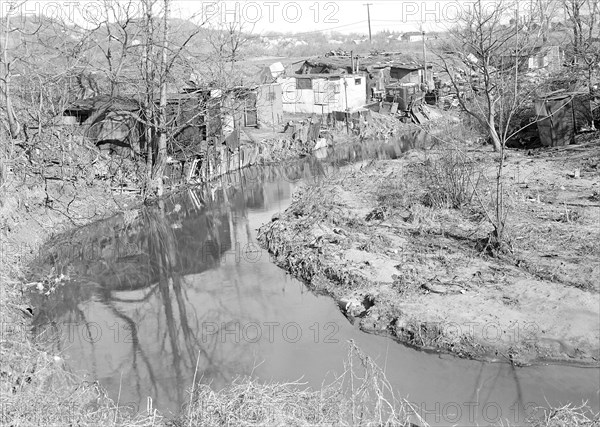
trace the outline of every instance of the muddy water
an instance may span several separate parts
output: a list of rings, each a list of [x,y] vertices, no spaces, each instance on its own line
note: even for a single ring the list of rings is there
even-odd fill
[[[534,407],[586,400],[598,410],[599,370],[557,366],[544,366],[516,369],[504,363],[489,364],[418,352],[384,338],[362,333],[341,315],[332,299],[315,295],[272,263],[256,242],[256,229],[288,206],[294,188],[304,182],[314,182],[344,173],[338,166],[355,167],[366,159],[395,157],[415,144],[415,139],[403,139],[391,144],[351,145],[318,153],[321,161],[313,157],[279,166],[247,169],[222,178],[213,188],[198,188],[184,192],[148,209],[133,211],[81,229],[54,240],[37,266],[45,274],[51,269],[70,278],[50,296],[34,296],[40,310],[35,319],[36,331],[62,355],[72,370],[100,381],[123,408],[145,409],[150,395],[154,407],[175,413],[190,400],[186,390],[195,378],[218,389],[240,375],[251,375],[262,380],[288,381],[300,379],[317,388],[335,372],[341,373],[348,340],[353,340],[382,366],[399,394],[407,398],[431,425],[486,425],[501,421],[520,426]]]

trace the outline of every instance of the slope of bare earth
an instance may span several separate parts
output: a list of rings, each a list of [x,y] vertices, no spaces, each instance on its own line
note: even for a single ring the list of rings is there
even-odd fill
[[[486,250],[486,239],[492,229],[486,215],[491,214],[494,179],[499,159],[486,148],[471,146],[437,148],[427,152],[412,151],[399,160],[373,162],[324,179],[317,185],[306,186],[296,194],[292,206],[260,229],[259,237],[279,265],[308,283],[313,290],[333,295],[350,321],[359,321],[362,330],[390,335],[404,343],[427,350],[452,352],[459,356],[524,364],[546,361],[598,365],[600,360],[600,189],[599,182],[600,144],[597,139],[586,144],[531,152],[507,152],[504,179],[508,249],[499,255]],[[449,194],[459,198],[458,206],[445,197]]]

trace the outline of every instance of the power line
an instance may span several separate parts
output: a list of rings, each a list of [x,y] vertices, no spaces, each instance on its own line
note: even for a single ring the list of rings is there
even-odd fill
[[[363,21],[358,21],[353,23],[337,26],[324,29],[310,31],[299,33],[293,33],[289,35],[292,37],[302,35],[319,33],[324,32],[330,31],[336,29],[352,26],[359,24],[362,24],[368,21],[364,20],[361,20]],[[277,35],[264,35],[263,37],[269,38],[272,37],[277,38],[281,37],[281,33]]]

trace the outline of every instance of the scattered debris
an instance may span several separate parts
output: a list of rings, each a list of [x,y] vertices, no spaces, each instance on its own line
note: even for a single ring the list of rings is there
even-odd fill
[[[379,207],[372,210],[372,211],[368,213],[365,219],[366,221],[379,220],[381,221],[385,219],[386,214],[383,208]]]
[[[374,305],[374,301],[372,296],[366,295],[357,294],[350,296],[341,298],[338,302],[339,307],[345,315],[352,317],[360,317],[366,314],[367,310]]]

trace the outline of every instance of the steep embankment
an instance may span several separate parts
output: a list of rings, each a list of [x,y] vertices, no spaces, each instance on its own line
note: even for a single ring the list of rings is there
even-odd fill
[[[4,171],[0,184],[0,390],[0,424],[12,425],[107,425],[133,419],[133,414],[117,413],[114,404],[96,384],[85,384],[70,376],[59,356],[46,353],[30,333],[30,322],[37,309],[30,305],[28,296],[31,289],[26,280],[29,275],[28,266],[44,242],[53,236],[74,227],[98,220],[140,204],[139,196],[121,190],[122,185],[136,186],[139,172],[133,162],[101,153],[92,145],[73,135],[54,135],[48,132],[45,139],[36,138],[32,141],[16,141],[9,161],[3,160]],[[37,291],[47,292],[61,283],[62,277],[51,274],[35,287]]]

